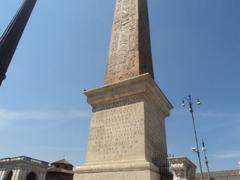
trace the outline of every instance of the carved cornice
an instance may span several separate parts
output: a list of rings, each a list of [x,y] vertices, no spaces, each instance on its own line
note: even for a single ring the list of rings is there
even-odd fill
[[[149,74],[148,73],[146,74],[140,75],[136,77],[125,80],[112,84],[108,85],[85,92],[85,94],[88,98],[88,103],[92,105],[93,108],[98,105],[101,105],[112,102],[117,101],[124,97],[136,96],[137,95],[142,95],[148,100],[150,100],[156,104],[157,107],[158,105],[160,110],[164,112],[165,116],[169,116],[169,110],[173,107],[169,101],[155,82]]]

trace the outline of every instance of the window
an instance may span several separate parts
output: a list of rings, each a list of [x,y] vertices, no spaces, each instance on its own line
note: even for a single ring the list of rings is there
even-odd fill
[[[5,180],[11,180],[13,175],[13,172],[11,171],[7,173],[4,179]]]
[[[36,180],[37,178],[36,179],[36,174],[33,172],[32,172],[28,174],[26,178],[26,180]]]

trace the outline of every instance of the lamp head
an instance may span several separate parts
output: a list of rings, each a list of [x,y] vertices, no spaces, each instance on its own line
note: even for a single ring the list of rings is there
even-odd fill
[[[185,107],[185,101],[183,99],[181,105],[183,107]]]
[[[197,100],[197,105],[201,105],[201,102],[199,98]]]
[[[192,147],[192,151],[194,152],[198,152],[197,148],[196,147]]]

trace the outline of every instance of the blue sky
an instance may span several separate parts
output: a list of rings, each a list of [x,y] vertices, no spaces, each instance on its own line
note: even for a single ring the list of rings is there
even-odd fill
[[[25,155],[51,162],[63,158],[64,154],[68,160],[75,165],[84,163],[91,110],[82,92],[84,88],[93,88],[101,86],[103,82],[107,60],[115,0],[60,0],[38,0],[37,4],[20,43],[8,72],[6,80],[0,90],[0,157]],[[201,107],[196,107],[196,117],[199,139],[204,138],[208,147],[208,153],[211,170],[236,169],[240,160],[240,113],[239,109],[240,89],[239,79],[240,55],[240,0],[149,0],[149,8],[151,27],[152,49],[156,81],[174,106],[171,116],[166,120],[167,136],[169,154],[188,156],[191,160],[197,163],[196,155],[190,149],[195,145],[190,115],[187,109],[182,109],[180,105],[183,96],[187,96],[190,92],[195,96],[201,98],[203,103]],[[21,0],[0,0],[0,32],[1,35],[21,4]]]

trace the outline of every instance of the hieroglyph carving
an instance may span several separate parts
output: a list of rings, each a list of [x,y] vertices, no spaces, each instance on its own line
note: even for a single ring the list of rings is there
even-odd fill
[[[116,3],[115,17],[114,18],[112,36],[107,69],[105,83],[107,84],[119,81],[125,79],[150,71],[149,73],[153,75],[152,69],[147,69],[148,66],[152,68],[151,56],[150,43],[149,29],[148,25],[147,4],[146,0],[139,2],[139,0],[117,0]],[[138,4],[140,4],[144,7],[141,13],[145,13],[140,15],[139,11],[141,6]],[[143,54],[146,62],[141,62],[140,57]],[[140,23],[142,28],[147,30],[140,30],[144,33],[140,33],[139,27]],[[140,46],[140,44],[144,44],[144,47]],[[145,68],[145,70],[141,70],[141,68]]]

